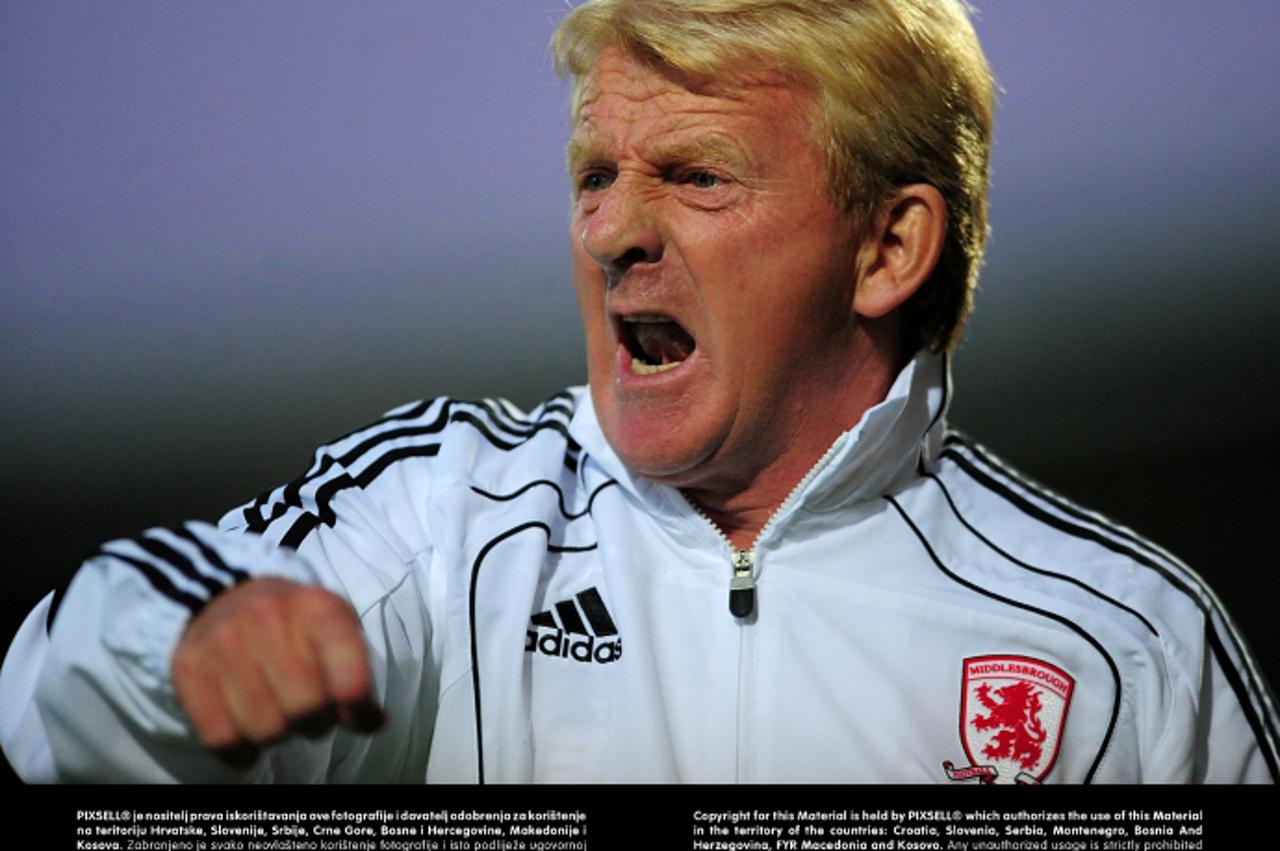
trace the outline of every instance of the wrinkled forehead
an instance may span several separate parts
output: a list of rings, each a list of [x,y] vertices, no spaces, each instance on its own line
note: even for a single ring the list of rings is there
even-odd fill
[[[625,51],[617,47],[607,47],[601,50],[587,72],[574,80],[570,128],[576,128],[583,119],[590,116],[590,106],[605,90],[623,95],[637,103],[683,94],[731,101],[744,99],[748,92],[770,89],[786,89],[796,93],[812,91],[811,87],[783,71],[763,69],[744,61],[741,68],[731,67],[714,74],[697,74],[683,71],[652,58]]]
[[[814,102],[811,94],[778,74],[738,74],[724,79],[699,79],[619,53],[604,55],[592,66],[565,154],[570,171],[595,160],[608,160],[629,148],[657,162],[707,160],[751,170],[780,152],[774,149],[797,133],[806,137]]]

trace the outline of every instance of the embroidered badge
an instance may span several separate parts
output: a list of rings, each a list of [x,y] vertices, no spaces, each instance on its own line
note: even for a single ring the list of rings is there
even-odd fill
[[[1062,733],[1074,686],[1074,678],[1055,666],[1034,658],[1010,655],[988,655],[964,660],[960,717],[960,740],[971,765],[957,769],[950,760],[942,763],[948,778],[954,781],[976,779],[983,783],[1040,783],[1053,767],[1057,757]]]

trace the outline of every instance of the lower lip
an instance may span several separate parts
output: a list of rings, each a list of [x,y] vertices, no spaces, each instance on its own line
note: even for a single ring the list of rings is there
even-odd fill
[[[690,355],[674,367],[656,373],[640,374],[633,371],[632,366],[633,356],[625,346],[618,344],[615,362],[615,370],[618,383],[625,387],[639,389],[657,389],[664,388],[671,383],[680,381],[688,374],[690,365],[700,356],[700,350],[696,347]]]

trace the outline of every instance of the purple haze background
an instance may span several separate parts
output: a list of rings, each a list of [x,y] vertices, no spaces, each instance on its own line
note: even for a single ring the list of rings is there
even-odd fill
[[[584,376],[566,252],[565,89],[553,75],[545,43],[564,6],[554,0],[423,2],[6,2],[0,8],[0,381],[7,540],[7,627],[102,538],[192,516],[208,518],[301,470],[315,444],[424,394],[505,395],[527,405]],[[1249,493],[1275,461],[1280,191],[1280,8],[1265,0],[1200,4],[1137,2],[1010,3],[983,2],[976,23],[1001,86],[992,187],[992,241],[970,335],[957,357],[955,423],[1040,478],[1168,544],[1216,583],[1274,667],[1275,584],[1256,577],[1272,565],[1267,504]]]

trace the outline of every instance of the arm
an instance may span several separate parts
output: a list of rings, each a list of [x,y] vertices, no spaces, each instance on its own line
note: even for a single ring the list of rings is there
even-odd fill
[[[384,421],[321,450],[307,475],[227,517],[219,530],[202,524],[175,531],[153,530],[137,540],[113,542],[81,568],[57,607],[49,597],[28,618],[8,654],[0,681],[0,731],[10,763],[27,780],[120,780],[153,781],[423,779],[434,716],[434,672],[426,591],[432,552],[420,507],[428,504],[429,460],[398,449],[396,475],[370,476],[389,466],[377,438],[397,423]],[[376,703],[392,715],[377,737],[357,734],[377,722]],[[262,746],[299,730],[313,737],[290,736],[253,759]],[[334,721],[345,727],[317,736],[318,729]],[[232,762],[216,758],[204,745],[212,746]],[[421,406],[416,413],[432,414],[439,406]],[[363,675],[357,660],[364,652],[367,665]]]
[[[264,776],[270,766],[234,767],[204,751],[170,679],[170,663],[188,628],[223,609],[222,602],[258,585],[315,583],[314,571],[294,554],[269,549],[254,538],[221,535],[210,526],[193,524],[181,530],[152,530],[136,540],[111,542],[82,566],[60,601],[49,596],[25,621],[6,659],[0,681],[6,755],[25,780],[40,782],[59,780],[229,780]],[[231,668],[244,667],[249,660],[229,660]]]
[[[1256,669],[1244,646],[1240,644],[1238,653],[1220,641],[1215,653],[1212,642],[1206,657],[1199,701],[1199,715],[1195,741],[1195,782],[1222,783],[1274,783],[1280,781],[1280,761],[1277,757],[1277,716],[1268,685]]]
[[[348,605],[338,596],[318,587],[269,578],[250,580],[216,599],[186,626],[174,652],[170,672],[174,691],[202,745],[232,765],[252,765],[263,748],[299,732],[317,738],[337,725],[358,732],[372,732],[382,725],[382,712],[372,697],[372,684],[360,623]]]
[[[1185,666],[1170,665],[1173,689],[1165,722],[1154,727],[1159,733],[1147,781],[1152,782],[1203,783],[1273,783],[1280,779],[1280,763],[1276,748],[1277,715],[1269,687],[1222,611],[1214,604],[1203,618],[1202,643],[1180,643],[1168,649],[1172,658],[1186,660]]]

